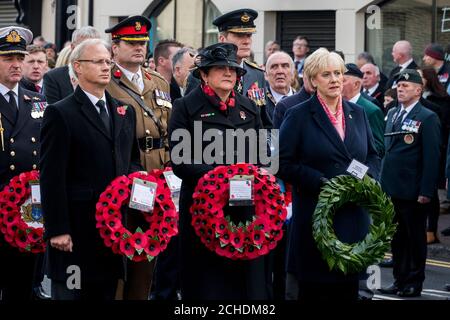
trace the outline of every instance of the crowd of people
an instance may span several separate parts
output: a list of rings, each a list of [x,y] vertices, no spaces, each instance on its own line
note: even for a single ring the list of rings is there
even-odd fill
[[[0,188],[23,171],[40,170],[40,185],[47,250],[40,254],[23,253],[12,247],[0,235],[0,301],[50,298],[55,300],[112,299],[137,300],[209,300],[228,299],[251,300],[357,300],[374,294],[365,285],[366,272],[347,274],[330,270],[318,249],[312,234],[312,218],[322,186],[334,177],[344,174],[353,159],[368,166],[368,175],[378,181],[393,201],[397,228],[392,244],[393,284],[380,292],[406,297],[420,296],[424,279],[427,244],[439,242],[438,219],[447,198],[447,182],[450,175],[449,135],[450,123],[450,64],[442,46],[433,42],[425,47],[420,65],[413,60],[413,48],[407,40],[399,40],[391,50],[396,67],[386,77],[369,52],[359,54],[355,63],[346,63],[343,53],[322,48],[312,51],[308,37],[298,36],[293,40],[292,53],[284,52],[276,41],[268,41],[266,48],[263,66],[250,59],[257,12],[251,9],[240,9],[218,16],[213,23],[219,30],[218,43],[197,50],[172,39],[159,41],[149,56],[148,45],[151,22],[144,16],[132,16],[104,31],[112,40],[105,42],[101,31],[89,26],[75,30],[69,43],[57,54],[55,45],[25,28],[13,26],[0,28],[0,127],[1,131]],[[202,134],[211,129],[220,132],[230,129],[280,129],[278,179],[292,186],[292,216],[284,227],[284,238],[273,251],[252,260],[231,260],[208,250],[193,231],[191,212],[195,187],[204,174],[227,161],[226,154],[243,152],[223,140],[225,148],[213,164],[194,157],[194,147],[199,145],[202,152],[207,148],[205,141],[197,141],[194,122],[203,123]],[[155,260],[138,262],[124,259],[105,246],[96,226],[95,213],[99,196],[115,177],[138,171],[161,169],[168,165],[182,181],[179,211],[179,233]],[[334,219],[335,232],[341,241],[351,243],[362,241],[369,230],[370,220],[367,210],[350,203],[336,211]],[[191,133],[191,163],[171,163],[171,153],[179,142],[173,135],[180,128]],[[225,206],[225,213],[238,223],[253,219],[254,207]],[[123,221],[130,230],[148,228],[144,217],[129,210]],[[74,265],[81,269],[81,288],[67,287],[68,267]],[[47,106],[39,117],[34,113],[36,104]],[[50,279],[51,290],[43,288],[43,277]],[[441,235],[450,236],[450,225]],[[249,160],[248,147],[243,155]]]

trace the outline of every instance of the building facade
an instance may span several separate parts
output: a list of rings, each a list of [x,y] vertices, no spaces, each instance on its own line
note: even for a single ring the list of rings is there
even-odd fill
[[[416,59],[420,61],[425,45],[431,42],[439,42],[446,47],[450,42],[450,0],[318,0],[314,1],[298,0],[135,0],[120,1],[105,0],[21,0],[23,4],[34,2],[33,20],[34,30],[38,30],[49,41],[55,42],[59,47],[69,38],[76,27],[90,24],[102,31],[130,15],[141,14],[150,18],[152,22],[150,49],[161,39],[174,38],[183,43],[198,48],[214,43],[217,38],[217,31],[212,24],[213,19],[222,13],[244,7],[252,8],[258,11],[259,15],[255,21],[258,31],[254,36],[253,47],[256,62],[264,62],[264,44],[270,40],[277,40],[285,51],[291,53],[292,40],[299,34],[309,37],[312,50],[318,47],[324,46],[332,50],[339,50],[343,52],[347,62],[353,62],[359,52],[368,51],[374,55],[376,61],[386,72],[391,69],[393,64],[391,54],[392,46],[397,40],[406,39],[412,42]],[[0,22],[2,13],[7,11],[10,20],[14,1],[0,0]]]

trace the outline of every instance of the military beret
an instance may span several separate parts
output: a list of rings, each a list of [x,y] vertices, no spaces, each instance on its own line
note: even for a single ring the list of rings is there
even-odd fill
[[[357,66],[356,64],[352,63],[348,63],[345,65],[347,70],[344,74],[354,76],[362,79],[363,78],[363,74]]]
[[[398,83],[402,81],[405,81],[415,83],[422,85],[423,85],[422,79],[418,71],[414,69],[405,69],[396,75],[395,80]]]
[[[29,54],[26,50],[26,46],[32,42],[33,36],[32,32],[28,29],[20,27],[14,26],[10,26],[8,27],[0,28],[0,55],[19,54]]]
[[[110,28],[105,30],[105,33],[111,33],[112,37],[112,40],[137,41],[149,41],[149,32],[151,28],[151,23],[149,19],[143,16],[133,16],[129,17]]]
[[[251,9],[239,9],[227,13],[220,16],[213,21],[213,24],[218,27],[219,31],[227,31],[237,33],[256,33],[256,27],[253,21],[257,18],[258,14],[255,10]]]

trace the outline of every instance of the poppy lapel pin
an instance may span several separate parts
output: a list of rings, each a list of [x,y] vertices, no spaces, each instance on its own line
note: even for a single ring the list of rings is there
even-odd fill
[[[127,105],[123,105],[125,106],[121,106],[117,107],[117,113],[122,116],[125,116],[126,112],[126,111],[128,107]]]

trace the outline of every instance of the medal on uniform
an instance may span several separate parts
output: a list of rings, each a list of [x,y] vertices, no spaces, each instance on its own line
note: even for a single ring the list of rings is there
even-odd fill
[[[42,118],[44,114],[45,109],[47,105],[47,103],[45,102],[33,102],[32,107],[31,113],[31,117],[34,119]]]
[[[162,102],[160,91],[157,89],[155,89],[154,92],[155,100],[157,105],[162,106],[163,104],[163,100]]]
[[[414,141],[414,136],[411,134],[406,134],[404,137],[404,142],[407,144],[412,144]]]
[[[244,111],[240,111],[240,115],[241,119],[245,120],[246,119],[246,115]]]

